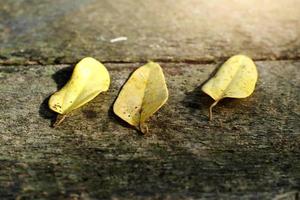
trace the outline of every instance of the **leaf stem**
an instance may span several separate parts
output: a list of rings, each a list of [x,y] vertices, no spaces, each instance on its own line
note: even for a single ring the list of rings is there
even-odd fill
[[[217,100],[210,106],[209,111],[209,119],[211,122],[212,118],[212,108],[216,106],[218,104],[219,100]]]
[[[146,135],[147,134],[149,130],[147,125],[140,123],[139,126],[140,131],[144,134]]]
[[[58,114],[55,122],[53,125],[54,128],[58,127],[65,119],[67,116],[68,115],[64,115]]]

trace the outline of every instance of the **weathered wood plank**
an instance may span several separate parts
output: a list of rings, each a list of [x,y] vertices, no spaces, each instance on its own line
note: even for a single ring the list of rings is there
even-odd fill
[[[61,199],[65,198],[98,199],[112,198],[119,199],[174,199],[215,198],[248,199],[252,198],[269,199],[279,194],[300,189],[300,133],[299,122],[300,108],[299,104],[300,96],[299,90],[300,80],[300,61],[271,62],[257,62],[260,75],[255,93],[249,98],[241,100],[224,100],[214,109],[215,119],[210,123],[207,119],[207,110],[212,100],[200,92],[199,86],[204,82],[218,65],[180,64],[162,63],[170,92],[170,100],[148,123],[152,134],[145,137],[136,132],[114,116],[111,110],[111,106],[120,88],[132,70],[141,64],[107,64],[112,78],[112,85],[108,93],[100,95],[81,109],[77,110],[57,129],[49,127],[55,115],[48,110],[46,98],[68,79],[70,69],[65,71],[66,65],[46,66],[0,66],[0,111],[0,194],[1,199],[13,199],[18,197],[22,199]]]
[[[210,62],[228,57],[234,54],[242,53],[247,54],[255,59],[292,59],[300,57],[300,11],[300,0],[253,0],[249,1],[227,0],[175,0],[161,0],[157,1],[147,0],[138,1],[134,0],[103,0],[99,1],[91,0],[62,0],[40,1],[11,0],[2,2],[0,9],[0,64],[23,63],[73,63],[87,55],[93,56],[103,61],[137,62],[150,60]],[[127,41],[111,43],[110,40],[121,36],[128,37]]]

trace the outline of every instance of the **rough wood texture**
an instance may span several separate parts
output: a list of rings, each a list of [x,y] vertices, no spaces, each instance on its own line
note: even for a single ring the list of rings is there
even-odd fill
[[[207,65],[191,64],[175,64],[161,63],[165,73],[170,93],[169,101],[149,122],[151,134],[146,137],[138,133],[113,115],[111,106],[120,88],[134,68],[142,64],[106,64],[112,77],[112,85],[108,93],[102,94],[82,108],[76,111],[56,130],[49,126],[56,115],[47,109],[47,97],[65,82],[69,77],[71,70],[67,65],[46,66],[4,66],[0,68],[1,109],[0,124],[0,199],[181,199],[217,198],[234,199],[269,199],[286,192],[296,198],[300,183],[300,147],[299,107],[300,61],[269,61],[257,63],[260,75],[256,90],[250,98],[238,100],[228,99],[221,102],[214,110],[215,118],[212,122],[207,121],[208,108],[212,101],[209,97],[201,93],[200,86],[220,64]]]
[[[55,199],[210,199],[299,199],[300,181],[300,27],[300,0],[294,0],[138,0],[0,0],[0,199]],[[170,97],[168,102],[149,122],[151,134],[144,136],[138,133],[115,116],[111,108],[120,88],[133,70],[148,60],[161,61],[169,88]],[[47,108],[47,97],[63,85],[69,79],[73,64],[87,55],[106,63],[112,79],[111,89],[80,109],[73,112],[59,128],[55,129],[50,127],[56,115]],[[201,92],[200,87],[220,64],[232,54],[246,54],[258,61],[259,79],[256,90],[250,98],[237,100],[227,98],[214,108],[214,121],[208,122],[208,108],[213,101]],[[112,43],[111,39],[123,36],[128,37],[126,41]]]
[[[255,59],[295,59],[300,57],[300,11],[300,0],[253,0],[249,1],[231,0],[175,0],[123,0],[53,0],[49,1],[31,0],[0,0],[0,63],[4,64],[19,63],[41,63],[45,64],[56,63],[73,63],[87,55],[94,56],[102,61],[140,62],[149,60],[176,61],[212,62],[239,53],[245,53]],[[124,35],[129,40],[112,44],[110,40]]]

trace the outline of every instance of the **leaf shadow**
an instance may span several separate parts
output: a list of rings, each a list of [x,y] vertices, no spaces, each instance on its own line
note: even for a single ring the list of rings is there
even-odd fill
[[[212,72],[207,79],[192,91],[191,92],[187,92],[185,97],[181,102],[183,105],[189,109],[191,114],[195,114],[195,112],[197,112],[201,111],[201,113],[207,113],[208,116],[209,107],[214,101],[212,98],[201,90],[202,86],[208,82],[217,72],[218,70],[222,65],[222,63],[221,63],[217,65],[217,66]]]
[[[56,72],[51,76],[57,85],[57,90],[60,90],[68,81],[71,78],[72,72],[74,68],[73,66],[68,66],[68,67],[61,69],[60,70]],[[48,105],[48,102],[52,94],[50,95],[44,99],[40,105],[39,110],[39,114],[42,118],[51,120],[50,121],[50,126],[52,127],[56,120],[58,114],[50,109]]]

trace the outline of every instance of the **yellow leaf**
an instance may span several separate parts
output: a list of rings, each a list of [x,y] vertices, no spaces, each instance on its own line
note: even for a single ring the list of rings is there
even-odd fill
[[[204,92],[213,98],[215,101],[210,107],[210,121],[212,118],[212,108],[222,99],[227,97],[234,98],[244,98],[249,96],[253,93],[258,76],[256,67],[253,61],[249,57],[242,55],[236,55],[227,60],[220,68],[217,72],[214,77],[211,78],[208,82],[203,85],[202,90]]]
[[[134,126],[145,134],[148,130],[147,126],[145,126],[145,122],[167,101],[168,97],[168,91],[162,69],[159,64],[153,62],[149,62],[149,63],[137,69],[131,76],[125,84],[120,92],[118,97],[114,104],[113,110],[115,114],[131,125]]]
[[[64,116],[62,118],[57,124],[57,125],[64,119],[65,115],[69,113],[73,110],[78,108],[88,102],[94,98],[100,93],[108,90],[110,83],[110,79],[109,74],[106,68],[100,62],[95,59],[90,57],[86,57],[79,62],[75,67],[72,74],[71,78],[63,88],[52,95],[49,100],[49,107],[54,111]]]

